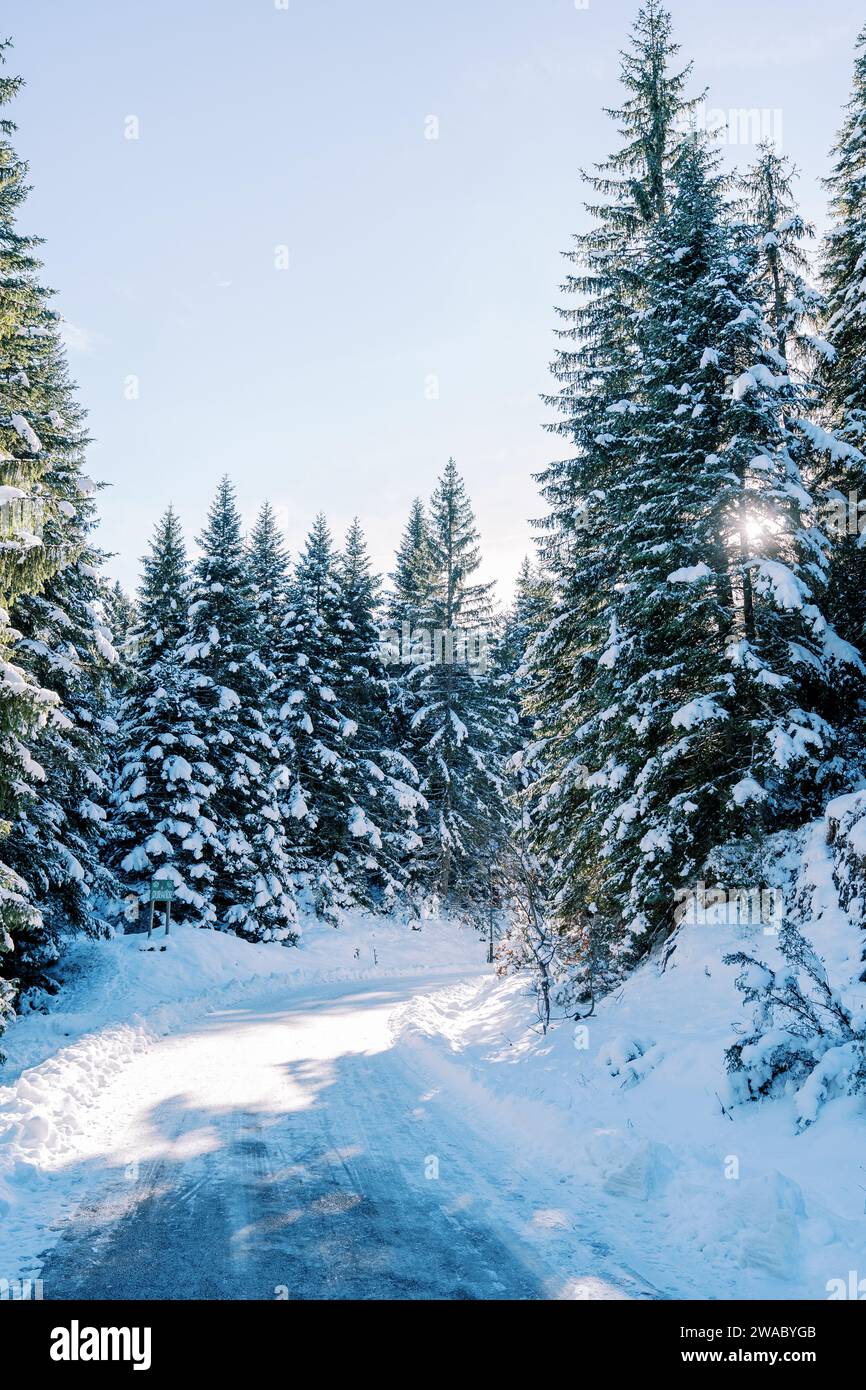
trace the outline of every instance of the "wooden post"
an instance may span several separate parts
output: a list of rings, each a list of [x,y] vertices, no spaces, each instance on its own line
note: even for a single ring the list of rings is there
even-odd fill
[[[167,938],[170,933],[171,911],[171,901],[169,898],[166,902],[166,917],[165,934]]]
[[[154,921],[155,900],[151,897],[149,914],[148,935],[149,941],[152,937]]]

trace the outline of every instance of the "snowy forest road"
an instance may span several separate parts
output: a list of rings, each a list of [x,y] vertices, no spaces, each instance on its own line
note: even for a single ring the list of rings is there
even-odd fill
[[[58,1243],[45,1256],[41,1274],[45,1299],[527,1299],[659,1297],[659,1293],[617,1262],[604,1244],[576,1231],[561,1212],[563,1189],[516,1162],[448,1111],[448,1095],[432,1085],[395,1044],[390,1020],[396,1007],[437,986],[436,975],[419,978],[325,986],[303,999],[220,1010],[166,1038],[127,1065],[95,1113],[86,1197],[64,1223]]]

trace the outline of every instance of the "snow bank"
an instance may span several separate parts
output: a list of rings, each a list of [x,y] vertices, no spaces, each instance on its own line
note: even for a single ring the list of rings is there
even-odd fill
[[[827,1298],[827,1282],[863,1266],[866,1255],[863,1172],[866,1132],[863,1097],[832,1098],[833,1067],[845,1060],[832,1056],[808,1094],[748,1105],[733,1105],[723,1055],[744,1012],[725,954],[745,948],[778,965],[776,939],[758,926],[709,924],[682,928],[665,963],[650,960],[584,1022],[561,1022],[545,1039],[536,1027],[526,978],[462,981],[412,1002],[393,1020],[399,1046],[464,1109],[466,1117],[510,1151],[523,1154],[534,1172],[558,1173],[564,1200],[618,1250],[633,1248],[636,1267],[647,1273],[647,1258],[658,1260],[654,1278],[672,1297]],[[813,880],[805,927],[835,978],[849,980],[861,937],[837,902],[825,820],[807,834],[800,872],[800,898]],[[805,1133],[797,1133],[803,1107],[821,1102],[819,1121]]]

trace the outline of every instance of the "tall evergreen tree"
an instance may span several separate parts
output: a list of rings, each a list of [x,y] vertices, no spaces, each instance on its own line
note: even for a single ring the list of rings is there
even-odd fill
[[[13,608],[13,620],[20,634],[16,657],[33,682],[55,697],[28,741],[29,752],[42,771],[13,824],[8,843],[8,860],[29,884],[31,898],[43,919],[38,939],[19,952],[23,978],[38,978],[45,966],[56,960],[62,936],[81,930],[95,935],[105,930],[106,913],[115,892],[112,876],[104,866],[107,810],[111,787],[110,749],[117,731],[113,713],[115,673],[121,665],[107,620],[98,568],[102,561],[89,536],[95,521],[95,503],[83,488],[75,459],[58,447],[59,461],[47,472],[42,486],[61,496],[67,510],[57,510],[63,525],[47,522],[46,534],[54,534],[67,559],[40,594],[21,595]]]
[[[126,591],[120,581],[116,580],[112,583],[106,580],[103,585],[103,604],[115,648],[131,662],[133,653],[129,650],[129,642],[136,627],[138,616],[135,601]]]
[[[517,777],[519,785],[525,789],[538,772],[533,730],[534,722],[530,709],[532,686],[532,666],[535,644],[544,631],[549,602],[546,579],[541,567],[526,556],[518,573],[513,604],[506,617],[498,657],[514,723],[514,747],[511,757],[511,770]]]
[[[838,526],[831,573],[830,610],[841,634],[855,644],[866,659],[866,280],[863,273],[866,262],[866,27],[857,39],[853,89],[833,152],[834,163],[827,185],[830,195],[831,228],[825,240],[822,269],[826,303],[824,329],[833,356],[823,364],[822,381],[827,391],[828,420],[848,448],[838,448],[825,478],[843,524]]]
[[[186,550],[179,519],[170,505],[156,526],[148,553],[142,561],[142,577],[138,598],[138,622],[130,640],[136,659],[136,681],[121,705],[118,763],[111,821],[111,858],[133,913],[149,901],[150,881],[157,872],[176,881],[178,902],[177,915],[196,921],[213,922],[214,912],[203,879],[209,868],[200,855],[197,837],[211,831],[209,807],[216,790],[216,776],[197,728],[190,673],[180,648],[186,629],[189,578]]]
[[[547,769],[535,802],[536,848],[543,863],[547,852],[561,873],[561,914],[574,914],[597,896],[585,876],[601,881],[601,867],[596,859],[571,872],[569,844],[585,807],[586,709],[592,706],[600,663],[618,642],[616,607],[617,564],[608,540],[628,458],[636,381],[635,328],[643,299],[641,238],[668,209],[676,166],[695,103],[685,95],[691,68],[677,69],[670,14],[658,0],[651,0],[640,11],[620,67],[625,101],[610,113],[618,126],[622,144],[588,181],[595,196],[586,208],[594,223],[589,231],[576,237],[568,258],[577,268],[562,288],[579,303],[559,309],[563,344],[551,368],[560,390],[546,400],[560,415],[548,428],[570,442],[572,455],[549,466],[537,479],[549,511],[540,523],[539,550],[547,578],[545,623],[530,652],[532,696],[529,710],[538,727],[534,758]]]
[[[265,500],[260,510],[250,537],[248,549],[250,577],[253,585],[260,627],[260,649],[263,659],[267,658],[279,633],[285,614],[287,598],[289,563],[285,545],[273,507]]]
[[[387,606],[388,621],[396,633],[399,646],[410,646],[413,627],[426,623],[432,580],[433,563],[427,517],[421,499],[417,498],[412,503],[409,517],[396,556],[395,568],[390,577],[392,587]]]
[[[186,663],[190,689],[183,702],[192,732],[184,740],[204,765],[202,772],[212,783],[212,793],[184,847],[196,856],[197,889],[206,900],[205,918],[220,928],[254,939],[293,941],[297,917],[279,802],[287,779],[267,722],[269,672],[259,653],[256,597],[233,488],[228,479],[222,479],[199,542],[202,553],[194,567],[181,652]]]
[[[507,746],[508,704],[496,663],[498,633],[492,610],[491,585],[472,581],[480,565],[479,537],[471,504],[452,458],[438,483],[429,507],[430,586],[423,613],[428,621],[413,652],[406,679],[416,704],[410,725],[415,739],[412,760],[421,775],[421,788],[429,807],[422,830],[416,869],[419,884],[447,903],[468,907],[483,896],[505,818],[503,764]]]
[[[352,801],[353,760],[349,745],[356,726],[341,707],[339,694],[342,678],[342,601],[337,557],[325,517],[318,515],[295,566],[277,654],[278,683],[273,697],[280,723],[280,755],[289,775],[283,804],[295,873],[307,886],[307,900],[318,914],[331,917],[355,901],[352,884],[353,837],[348,823]],[[360,839],[373,851],[379,832],[358,818],[354,823]]]
[[[350,721],[351,795],[348,830],[363,846],[349,870],[359,897],[382,906],[396,906],[407,890],[409,858],[418,845],[418,816],[427,810],[426,801],[418,790],[419,774],[399,747],[399,714],[396,698],[396,682],[383,663],[383,646],[379,620],[381,579],[372,572],[364,534],[356,517],[348,532],[338,568],[341,606],[339,624],[341,643],[338,693],[341,709]]]
[[[837,561],[843,561],[850,551],[846,533],[847,509],[833,489],[843,462],[857,457],[836,428],[825,429],[824,391],[819,376],[833,356],[833,350],[817,330],[823,307],[821,297],[810,282],[805,243],[815,232],[799,213],[794,188],[796,173],[790,160],[763,144],[754,165],[738,181],[740,196],[733,210],[755,236],[758,254],[756,296],[765,320],[765,356],[779,377],[776,395],[788,435],[787,450],[792,465],[785,487],[795,490],[806,514],[816,523],[810,530],[811,552],[806,559],[809,580],[822,593],[822,609],[834,629],[845,640],[853,636],[844,603],[839,604],[836,583],[828,583],[835,540]],[[835,679],[821,691],[821,712],[839,729],[839,774],[848,782],[858,782],[863,764],[861,710],[864,694],[864,668],[841,644],[836,652]]]
[[[680,155],[671,206],[648,231],[640,254],[644,299],[634,341],[634,384],[620,428],[622,471],[616,494],[606,502],[605,542],[614,574],[610,627],[590,686],[575,688],[567,710],[548,712],[547,770],[533,791],[537,838],[549,858],[558,914],[567,927],[592,912],[590,931],[637,953],[673,925],[677,886],[708,874],[713,849],[757,824],[774,829],[819,806],[835,735],[820,711],[834,662],[848,654],[820,610],[825,540],[803,516],[811,507],[795,462],[803,443],[781,407],[792,398],[777,339],[767,342],[761,303],[763,264],[753,227],[728,223],[720,185],[700,140],[693,140]],[[560,739],[572,762],[590,771],[581,785],[562,775]]]
[[[26,167],[17,157],[10,142],[15,126],[5,117],[0,120],[0,530],[3,542],[0,555],[0,816],[7,834],[29,810],[47,834],[50,814],[64,814],[63,797],[79,795],[71,779],[50,812],[43,792],[46,773],[31,748],[58,735],[62,716],[49,713],[58,703],[58,694],[39,685],[32,672],[32,648],[15,650],[18,634],[8,614],[17,600],[21,617],[26,616],[24,596],[38,592],[60,566],[81,558],[75,548],[82,538],[65,524],[70,512],[82,509],[85,490],[80,474],[81,416],[75,405],[58,335],[58,316],[50,307],[50,293],[41,282],[37,239],[18,231],[18,214],[27,194]],[[12,1007],[21,984],[35,983],[56,952],[57,914],[46,920],[39,906],[48,885],[32,857],[24,866],[26,877],[9,865],[0,865],[0,1023]],[[19,78],[0,74],[0,107],[12,100],[22,85]],[[70,893],[73,907],[82,906],[78,893]],[[74,846],[66,865],[73,874]],[[0,61],[4,63],[8,44],[1,44]],[[77,750],[86,762],[83,744]]]

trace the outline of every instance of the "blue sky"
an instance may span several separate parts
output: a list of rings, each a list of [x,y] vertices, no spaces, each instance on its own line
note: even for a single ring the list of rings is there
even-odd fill
[[[469,0],[414,4],[399,0],[204,0],[76,0],[5,0],[4,29],[16,42],[10,64],[28,83],[12,114],[34,186],[22,228],[45,236],[46,277],[66,318],[71,363],[95,438],[89,471],[111,485],[102,495],[101,544],[117,553],[109,569],[131,587],[157,515],[173,500],[193,538],[221,473],[232,474],[249,520],[265,495],[277,506],[294,552],[317,510],[325,510],[338,539],[356,512],[365,524],[376,562],[386,570],[413,496],[428,494],[450,453],[468,482],[482,532],[486,570],[507,597],[540,507],[532,474],[561,447],[542,430],[563,250],[583,223],[581,171],[616,145],[603,105],[617,103],[617,59],[638,0]],[[801,168],[803,210],[819,222],[825,212],[820,182],[850,83],[854,40],[865,16],[855,0],[671,1],[679,40],[715,110],[761,109]],[[725,157],[748,162],[749,139],[726,148]],[[126,139],[130,115],[139,122],[139,139]]]

